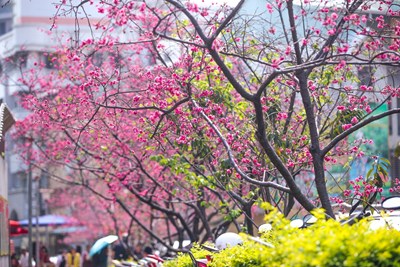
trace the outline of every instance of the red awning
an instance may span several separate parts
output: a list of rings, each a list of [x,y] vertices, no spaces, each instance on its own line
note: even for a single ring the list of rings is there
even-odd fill
[[[20,225],[21,224],[17,221],[10,220],[9,222],[10,228],[10,237],[14,237],[22,235],[28,234],[28,230]]]
[[[9,223],[10,227],[20,226],[19,222],[18,221],[10,220],[9,219]]]

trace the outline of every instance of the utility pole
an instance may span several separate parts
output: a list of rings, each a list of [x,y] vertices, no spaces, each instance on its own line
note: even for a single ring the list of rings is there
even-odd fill
[[[36,190],[36,232],[35,230],[36,236],[35,238],[36,242],[36,252],[35,250],[36,256],[36,266],[39,266],[40,260],[40,255],[39,257],[40,249],[40,238],[39,227],[40,205],[40,178],[39,176],[36,180],[36,185],[37,183]]]
[[[28,253],[29,251],[28,260],[28,267],[32,267],[32,257],[33,253],[32,236],[32,176],[31,163],[29,163],[28,170],[28,232],[29,230],[28,237]],[[29,152],[28,156],[30,161],[30,157],[32,146],[32,141],[30,144]]]

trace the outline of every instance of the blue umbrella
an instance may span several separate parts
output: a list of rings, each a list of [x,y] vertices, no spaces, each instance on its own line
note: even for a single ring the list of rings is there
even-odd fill
[[[118,236],[114,235],[108,235],[108,236],[98,239],[91,248],[89,252],[89,255],[92,256],[95,254],[100,252],[101,250],[117,240],[118,240]]]

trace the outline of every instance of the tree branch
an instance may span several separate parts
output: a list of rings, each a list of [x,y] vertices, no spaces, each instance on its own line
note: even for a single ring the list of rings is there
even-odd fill
[[[219,130],[216,126],[210,119],[203,111],[200,111],[201,116],[205,119],[210,127],[216,132],[218,136],[221,140],[228,154],[229,159],[231,163],[234,168],[241,176],[244,179],[250,183],[253,184],[266,187],[272,187],[279,190],[289,193],[291,192],[289,188],[283,186],[272,182],[265,182],[254,179],[245,174],[240,168],[235,161],[235,159],[232,151],[228,143]],[[197,104],[193,99],[192,102],[193,103],[195,107],[200,108]]]
[[[391,115],[400,113],[400,108],[396,108],[398,109],[393,109],[374,116],[369,117],[362,121],[357,123],[347,130],[346,130],[334,138],[328,145],[323,148],[321,152],[321,156],[323,157],[331,150],[341,141],[351,134],[352,133],[373,122],[380,119]]]

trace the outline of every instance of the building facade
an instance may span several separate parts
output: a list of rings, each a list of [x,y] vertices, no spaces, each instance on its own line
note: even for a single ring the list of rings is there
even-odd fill
[[[4,149],[5,145],[5,141],[4,137],[7,131],[11,128],[15,121],[12,115],[7,107],[5,103],[1,103],[0,106],[0,266],[9,266],[10,247],[9,238],[9,210],[8,187],[8,180],[7,163],[5,159],[5,151]]]
[[[53,51],[58,41],[73,37],[76,20],[75,14],[71,13],[59,17],[56,27],[54,19],[58,11],[53,1],[27,0],[0,0],[0,24],[0,48],[1,68],[0,99],[7,104],[17,120],[25,118],[28,114],[19,104],[18,98],[19,94],[24,93],[22,87],[18,85],[18,80],[25,71],[31,68],[38,62],[43,63],[46,69],[51,70],[53,65],[48,55]],[[7,164],[6,172],[9,178],[8,191],[3,195],[7,195],[9,218],[16,221],[28,219],[30,208],[33,216],[41,216],[49,213],[46,200],[49,196],[52,188],[62,186],[54,181],[50,180],[46,173],[36,170],[31,171],[22,158],[15,150],[15,142],[28,142],[28,140],[14,140],[8,134],[7,139],[7,152],[4,160]],[[19,237],[14,240],[16,247],[28,246],[26,238]],[[32,200],[29,204],[28,183],[29,176],[33,178],[32,191]],[[87,30],[83,21],[82,34]]]

